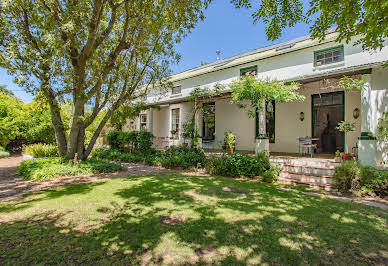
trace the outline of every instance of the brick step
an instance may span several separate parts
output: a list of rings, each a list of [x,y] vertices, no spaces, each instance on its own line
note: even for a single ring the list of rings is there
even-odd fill
[[[292,172],[282,171],[279,176],[283,178],[286,178],[295,180],[299,180],[303,182],[312,182],[326,184],[331,184],[333,183],[332,176],[324,175],[316,175],[312,174],[296,173]]]
[[[305,185],[311,188],[317,188],[322,189],[326,191],[337,191],[337,189],[331,184],[315,182],[302,181],[300,180],[288,178],[279,177],[278,179],[278,183],[285,184],[292,184]]]
[[[321,160],[317,159],[299,158],[280,158],[274,157],[269,160],[273,163],[296,166],[305,167],[321,168],[328,169],[333,169],[341,164],[339,163],[334,162],[334,160]]]
[[[326,167],[322,167],[302,166],[298,166],[286,164],[284,164],[283,167],[283,171],[296,173],[312,175],[316,175],[333,176],[334,172],[334,169]]]

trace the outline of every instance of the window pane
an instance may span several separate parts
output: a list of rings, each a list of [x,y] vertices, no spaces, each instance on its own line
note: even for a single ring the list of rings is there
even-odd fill
[[[206,140],[214,140],[215,132],[215,103],[213,102],[211,103],[207,103],[203,104],[203,131],[202,129],[203,135],[203,139]]]
[[[334,63],[339,62],[343,60],[343,49],[342,47],[338,47],[333,49],[316,53],[315,64],[317,66]]]

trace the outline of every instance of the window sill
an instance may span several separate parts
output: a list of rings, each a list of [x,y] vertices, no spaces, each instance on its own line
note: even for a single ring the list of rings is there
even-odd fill
[[[333,68],[340,67],[345,65],[345,62],[343,61],[341,62],[328,64],[320,66],[315,66],[313,67],[313,71],[317,71],[322,70]]]
[[[174,98],[182,96],[182,93],[177,93],[179,94],[174,94],[170,95],[170,98]]]

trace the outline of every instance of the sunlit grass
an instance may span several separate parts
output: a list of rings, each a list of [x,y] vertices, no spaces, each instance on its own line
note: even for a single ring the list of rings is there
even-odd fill
[[[280,191],[276,185],[228,178],[172,173],[156,175],[114,179],[99,183],[73,185],[50,190],[37,194],[31,194],[21,201],[0,204],[0,264],[32,264],[36,263],[51,264],[59,263],[64,264],[92,263],[109,264],[188,264],[208,263],[223,264],[383,264],[388,261],[388,240],[387,211],[354,203],[345,203],[321,197],[311,197],[296,190],[292,192]]]

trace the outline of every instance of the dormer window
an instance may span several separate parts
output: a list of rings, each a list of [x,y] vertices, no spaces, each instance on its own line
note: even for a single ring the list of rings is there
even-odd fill
[[[176,86],[172,88],[172,93],[170,94],[174,95],[182,93],[181,92],[181,86]]]
[[[314,66],[318,67],[320,66],[327,65],[344,61],[344,49],[343,45],[335,47],[326,49],[314,52]]]
[[[252,67],[248,67],[246,68],[240,69],[240,75],[241,77],[248,76],[252,76],[256,77],[257,75],[257,66],[250,66]]]

